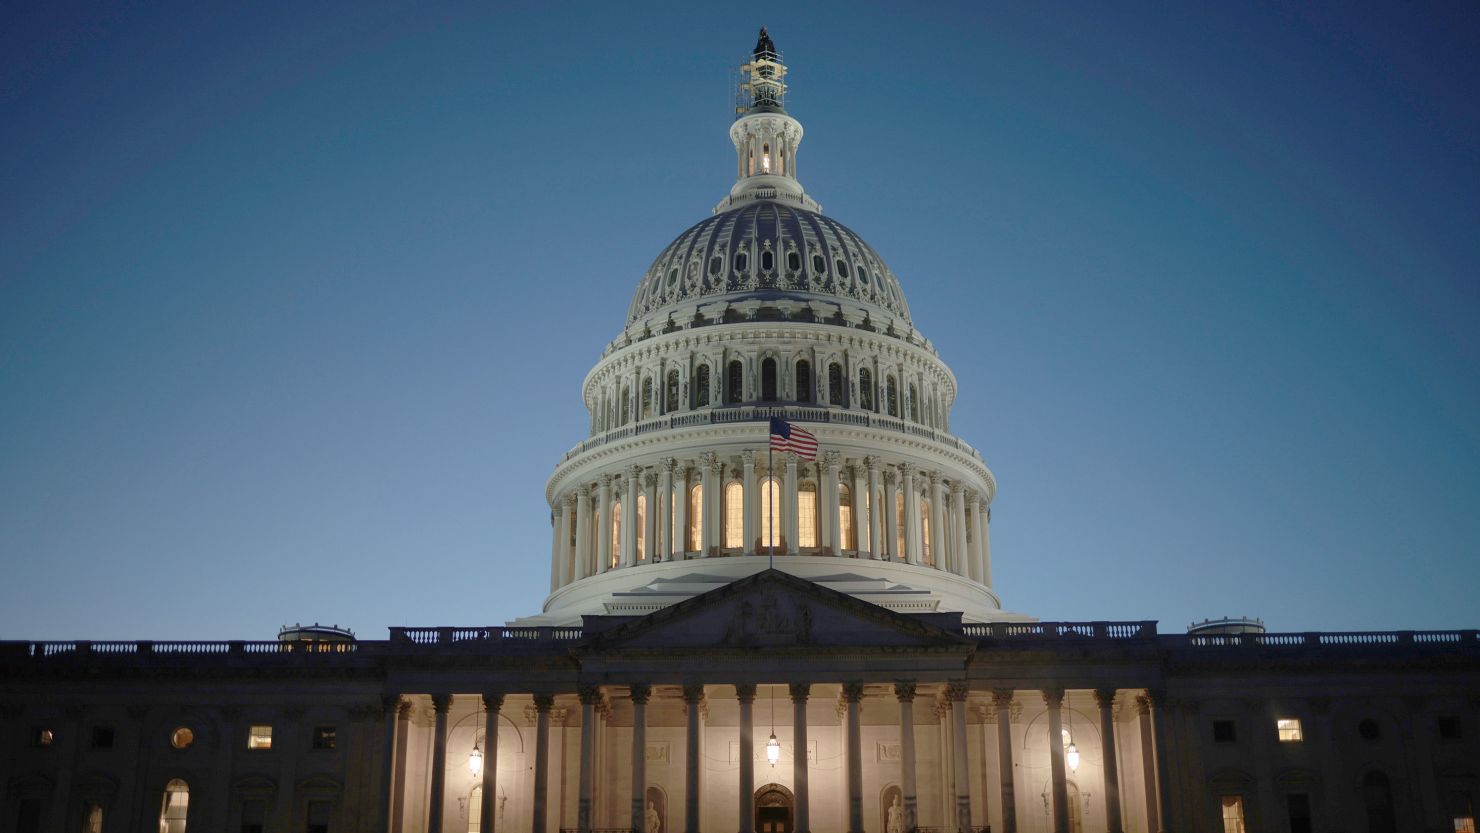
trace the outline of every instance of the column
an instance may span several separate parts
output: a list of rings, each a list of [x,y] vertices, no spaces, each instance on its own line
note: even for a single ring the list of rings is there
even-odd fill
[[[548,804],[549,726],[550,711],[553,706],[554,698],[552,694],[535,694],[534,701],[537,716],[536,724],[535,753],[532,808],[533,806],[532,833],[545,833],[547,828]],[[438,828],[433,828],[432,833],[441,833]]]
[[[759,551],[756,546],[760,536],[758,520],[760,516],[759,508],[759,498],[755,467],[755,454],[753,450],[742,450],[744,504],[743,509],[743,536],[742,553],[755,554]]]
[[[846,764],[848,797],[848,833],[863,833],[861,738],[860,710],[863,687],[862,682],[843,683],[842,691],[846,706],[846,726],[847,760]]]
[[[888,468],[883,472],[884,488],[884,503],[881,517],[884,529],[883,551],[887,559],[891,561],[902,559],[906,554],[899,552],[899,539],[898,496],[896,484],[897,476],[894,470]]]
[[[1116,690],[1109,688],[1095,690],[1094,695],[1099,710],[1100,730],[1103,752],[1104,792],[1108,833],[1123,833],[1123,818],[1121,810],[1114,728],[1113,702]]]
[[[432,699],[435,712],[434,743],[429,800],[428,827],[429,833],[443,833],[443,807],[445,798],[447,727],[447,717],[451,702],[451,694],[433,694]]]
[[[930,511],[931,540],[930,542],[933,566],[938,569],[947,569],[947,556],[945,544],[944,511],[944,491],[940,474],[933,471],[929,473],[931,513]]]
[[[482,706],[488,713],[482,734],[482,833],[492,833],[497,820],[497,814],[499,806],[499,709],[503,709],[503,695],[488,692],[482,696]]]
[[[397,721],[401,699],[399,695],[382,695],[382,710],[384,721],[384,734],[381,770],[381,779],[378,785],[379,793],[377,801],[380,811],[374,830],[378,833],[388,833],[391,819],[394,815],[394,794],[392,788],[395,758]]]
[[[1158,763],[1158,737],[1153,725],[1151,697],[1148,692],[1136,697],[1139,729],[1142,753],[1143,777],[1148,825],[1150,831],[1164,831],[1161,794],[1163,792]]]
[[[992,582],[991,556],[989,530],[991,513],[989,504],[985,498],[981,503],[981,510],[978,517],[979,540],[979,573],[981,583],[991,586]]]
[[[683,698],[686,705],[687,721],[685,766],[685,833],[700,833],[701,804],[700,799],[700,776],[702,764],[700,745],[700,705],[704,697],[704,688],[702,684],[686,684],[683,688]]]
[[[872,502],[868,495],[863,466],[855,464],[851,468],[853,474],[851,491],[853,536],[852,547],[856,556],[861,557],[870,551],[872,544],[868,507]],[[844,547],[849,542],[843,541]]]
[[[966,497],[968,510],[967,522],[971,537],[971,543],[967,551],[967,557],[971,580],[983,582],[983,574],[981,566],[981,520],[982,506],[979,494],[971,491]]]
[[[677,493],[674,500],[675,535],[676,539],[673,543],[674,557],[680,560],[686,557],[688,549],[688,538],[689,476],[692,467],[688,464],[682,464],[675,469],[675,484]]]
[[[1160,827],[1157,829],[1163,833],[1169,829],[1172,823],[1172,798],[1170,790],[1168,734],[1171,730],[1169,709],[1165,708],[1166,700],[1165,693],[1161,691],[1148,690],[1147,694],[1150,707],[1150,719],[1154,744],[1156,778]]]
[[[612,497],[612,475],[602,475],[600,483],[597,506],[597,514],[598,528],[594,530],[597,558],[596,573],[604,573],[610,569],[611,561]]]
[[[390,820],[390,833],[401,833],[404,823],[404,803],[406,794],[406,774],[412,706],[408,701],[402,699],[397,707],[397,734],[394,779],[392,789],[392,799],[395,811]]]
[[[591,575],[592,560],[590,547],[591,533],[591,498],[589,486],[583,485],[576,490],[576,525],[575,542],[573,546],[575,573],[577,580]]]
[[[651,687],[646,684],[634,684],[629,687],[633,710],[632,749],[631,754],[631,794],[630,825],[633,833],[646,833],[646,724],[645,709],[651,694]]]
[[[841,549],[841,542],[838,535],[839,501],[838,477],[840,454],[834,450],[823,453],[823,464],[819,470],[821,485],[821,492],[818,497],[821,503],[819,530],[819,543],[825,554],[838,555]]]
[[[1012,689],[998,689],[993,692],[993,700],[997,710],[998,732],[997,744],[998,748],[1000,781],[1000,795],[999,802],[1002,809],[1002,820],[1003,833],[1017,833],[1015,794],[1015,771],[1012,752],[1013,742],[1011,727],[1011,712],[1014,693]]]
[[[798,459],[795,454],[788,452],[784,456],[785,460],[784,467],[785,472],[783,494],[783,531],[786,553],[794,556],[798,551]]]
[[[550,589],[552,593],[563,584],[563,556],[564,552],[560,521],[560,502],[556,505],[551,507],[550,518],[552,528],[550,578]]]
[[[864,458],[867,479],[868,499],[868,548],[871,559],[879,560],[885,550],[882,543],[883,526],[881,521],[887,505],[882,503],[883,499],[880,489],[878,458],[871,455]]]
[[[627,483],[622,496],[621,544],[620,563],[624,568],[636,565],[637,517],[636,509],[641,485],[642,467],[633,465],[627,469]]]
[[[570,542],[571,530],[576,504],[575,496],[568,494],[561,498],[556,547],[560,563],[560,586],[564,586],[573,582],[576,578],[576,558]]]
[[[899,702],[902,769],[901,786],[904,819],[903,826],[906,831],[913,831],[917,826],[916,754],[913,720],[913,703],[916,693],[916,683],[912,681],[900,681],[895,683],[894,691]]]
[[[720,512],[721,500],[720,487],[722,464],[714,452],[707,452],[702,455],[701,464],[702,468],[703,488],[702,542],[701,557],[708,557],[720,541]]]
[[[581,721],[577,817],[577,830],[581,833],[589,833],[593,823],[593,765],[595,718],[595,705],[599,697],[599,690],[596,686],[584,685],[578,688],[578,697],[581,707]]]
[[[916,468],[912,463],[901,464],[902,487],[904,491],[905,529],[905,556],[910,564],[920,565],[923,559],[919,534],[919,514],[918,497],[914,484]]]
[[[953,737],[956,798],[956,817],[958,830],[962,833],[970,833],[972,827],[969,758],[967,743],[967,719],[965,707],[969,691],[966,681],[955,681],[948,685],[947,694],[951,704],[953,723]]]
[[[1064,746],[1062,738],[1062,705],[1064,697],[1064,689],[1046,689],[1041,692],[1048,711],[1048,742],[1050,753],[1050,761],[1052,800],[1052,830],[1056,833],[1069,833],[1068,802]]]
[[[666,561],[670,559],[674,550],[672,541],[673,525],[672,517],[673,491],[673,471],[676,461],[672,458],[667,458],[661,461],[658,476],[657,527],[657,547],[655,561]]]
[[[736,692],[739,709],[739,784],[738,791],[739,829],[740,833],[754,833],[754,820],[753,805],[755,788],[754,783],[754,749],[753,704],[757,687],[753,684],[737,684]]]
[[[646,473],[643,478],[645,488],[644,545],[638,557],[648,563],[654,563],[658,552],[656,535],[657,529],[657,475],[653,473]]]
[[[808,783],[809,755],[807,731],[807,703],[810,692],[810,683],[791,683],[789,689],[793,705],[793,734],[794,756],[793,772],[796,833],[810,833],[809,818],[809,802]]]
[[[968,554],[969,548],[966,531],[966,505],[964,489],[960,481],[952,483],[950,488],[951,502],[951,516],[953,524],[953,540],[951,550],[951,569],[958,575],[968,578],[973,577]]]

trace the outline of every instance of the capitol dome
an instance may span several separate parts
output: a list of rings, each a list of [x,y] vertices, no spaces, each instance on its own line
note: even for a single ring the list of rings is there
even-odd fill
[[[992,587],[989,526],[996,481],[977,450],[950,431],[958,380],[913,323],[898,281],[880,256],[852,230],[826,216],[796,177],[803,126],[784,109],[787,69],[763,29],[750,61],[741,67],[740,103],[729,133],[736,152],[735,184],[707,217],[679,235],[654,261],[637,287],[625,320],[581,385],[590,434],[562,456],[546,486],[552,529],[550,591],[542,612],[515,625],[574,625],[587,615],[644,615],[771,567],[898,612],[958,614],[969,622],[1027,620],[1003,610]],[[800,446],[774,441],[778,431],[805,440]]]

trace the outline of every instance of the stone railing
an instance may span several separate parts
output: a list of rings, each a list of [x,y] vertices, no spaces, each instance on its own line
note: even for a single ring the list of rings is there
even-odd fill
[[[707,425],[767,421],[773,416],[801,423],[838,424],[892,431],[926,439],[965,453],[978,461],[982,460],[980,452],[970,445],[945,431],[897,418],[866,411],[831,408],[824,406],[775,406],[743,405],[715,407],[704,410],[681,412],[632,423],[594,435],[571,449],[561,458],[563,462],[590,450],[612,442],[651,432]]]
[[[1269,647],[1430,645],[1480,645],[1480,630],[1456,630],[1452,631],[1393,631],[1207,634],[1181,635],[1173,638],[1177,643],[1196,648],[1232,648],[1252,646]]]
[[[1095,621],[1091,622],[1037,622],[1029,623],[999,622],[983,624],[964,624],[962,628],[963,635],[984,638],[1036,638],[1117,639],[1149,639],[1157,636],[1157,622],[1153,620],[1128,622]]]

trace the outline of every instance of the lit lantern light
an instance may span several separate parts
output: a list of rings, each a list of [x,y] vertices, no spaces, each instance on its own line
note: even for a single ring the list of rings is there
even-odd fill
[[[1071,741],[1066,750],[1066,755],[1067,763],[1071,771],[1076,772],[1080,762],[1080,753],[1076,745]]]
[[[468,758],[468,765],[471,772],[474,777],[478,777],[481,773],[483,762],[483,754],[475,741],[475,744]]]
[[[773,731],[766,744],[766,756],[769,763],[773,768],[778,763],[780,756],[780,745],[778,740]]]
[[[762,155],[762,168],[764,172],[769,173],[771,169],[771,161],[769,153]]]

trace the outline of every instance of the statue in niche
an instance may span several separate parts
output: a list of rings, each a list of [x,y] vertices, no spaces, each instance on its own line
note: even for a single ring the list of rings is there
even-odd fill
[[[904,833],[904,815],[900,797],[896,795],[893,802],[888,809],[886,823],[886,833]]]
[[[646,833],[661,833],[662,823],[660,816],[654,806],[654,804],[651,800],[647,802],[647,807],[645,813],[645,821]]]

